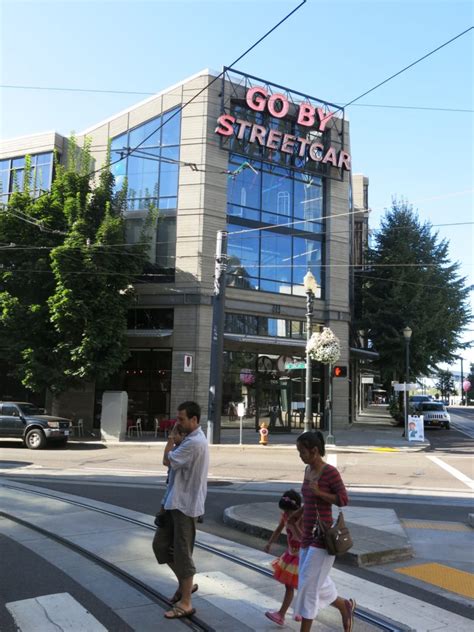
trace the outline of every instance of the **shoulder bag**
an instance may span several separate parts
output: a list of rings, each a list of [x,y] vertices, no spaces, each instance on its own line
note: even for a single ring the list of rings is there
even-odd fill
[[[345,523],[344,517],[342,511],[339,511],[338,517],[335,523],[330,527],[326,526],[320,519],[318,511],[317,514],[317,523],[315,530],[322,539],[328,554],[337,556],[342,555],[351,549],[353,545],[353,541],[348,528]]]

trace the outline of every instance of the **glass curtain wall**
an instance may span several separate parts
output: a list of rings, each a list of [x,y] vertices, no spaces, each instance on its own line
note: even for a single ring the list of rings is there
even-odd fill
[[[16,191],[23,191],[24,183],[25,165],[25,156],[0,161],[0,201],[6,203],[10,194]],[[36,197],[45,191],[49,190],[51,186],[53,169],[53,152],[41,153],[43,154],[30,155],[31,183],[31,190],[34,197]]]
[[[229,168],[228,199],[227,215],[229,236],[228,246],[229,262],[228,285],[245,289],[304,296],[303,280],[306,270],[310,269],[319,283],[319,297],[325,284],[321,267],[324,246],[323,187],[321,179],[316,176],[303,174],[283,167],[270,165],[257,160],[251,160],[252,168],[248,167],[248,158],[233,154],[230,158]]]
[[[125,155],[129,150],[133,150],[131,154],[111,167],[117,191],[127,182],[127,242],[136,243],[141,239],[146,219],[151,208],[158,209],[158,225],[150,246],[150,262],[145,279],[152,282],[170,282],[174,281],[176,242],[176,216],[179,173],[180,117],[175,108],[136,127],[111,140],[111,163]]]

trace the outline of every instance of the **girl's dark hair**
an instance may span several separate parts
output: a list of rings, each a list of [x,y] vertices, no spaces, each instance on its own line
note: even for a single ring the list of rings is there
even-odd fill
[[[299,493],[292,489],[285,492],[282,496],[279,502],[279,508],[284,511],[294,511],[301,507],[302,499]]]
[[[323,434],[319,431],[309,431],[301,434],[297,439],[297,443],[299,443],[309,450],[317,448],[321,457],[325,456],[325,442]]]

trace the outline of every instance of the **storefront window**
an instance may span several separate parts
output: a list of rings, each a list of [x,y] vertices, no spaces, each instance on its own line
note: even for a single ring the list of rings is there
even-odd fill
[[[301,356],[284,356],[228,350],[224,352],[222,427],[237,427],[241,421],[237,416],[237,405],[243,403],[244,414],[243,423],[245,427],[257,429],[260,422],[267,422],[271,432],[298,430],[303,427],[305,403],[305,369],[286,369],[288,363],[301,364],[305,359]],[[324,382],[322,365],[313,362],[313,427],[323,427],[323,404]]]

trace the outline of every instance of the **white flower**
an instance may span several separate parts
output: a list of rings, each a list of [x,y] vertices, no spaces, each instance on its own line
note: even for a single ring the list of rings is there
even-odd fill
[[[314,333],[311,337],[307,344],[307,351],[313,360],[326,364],[333,364],[339,360],[340,356],[340,341],[328,327],[324,327],[322,332]]]

